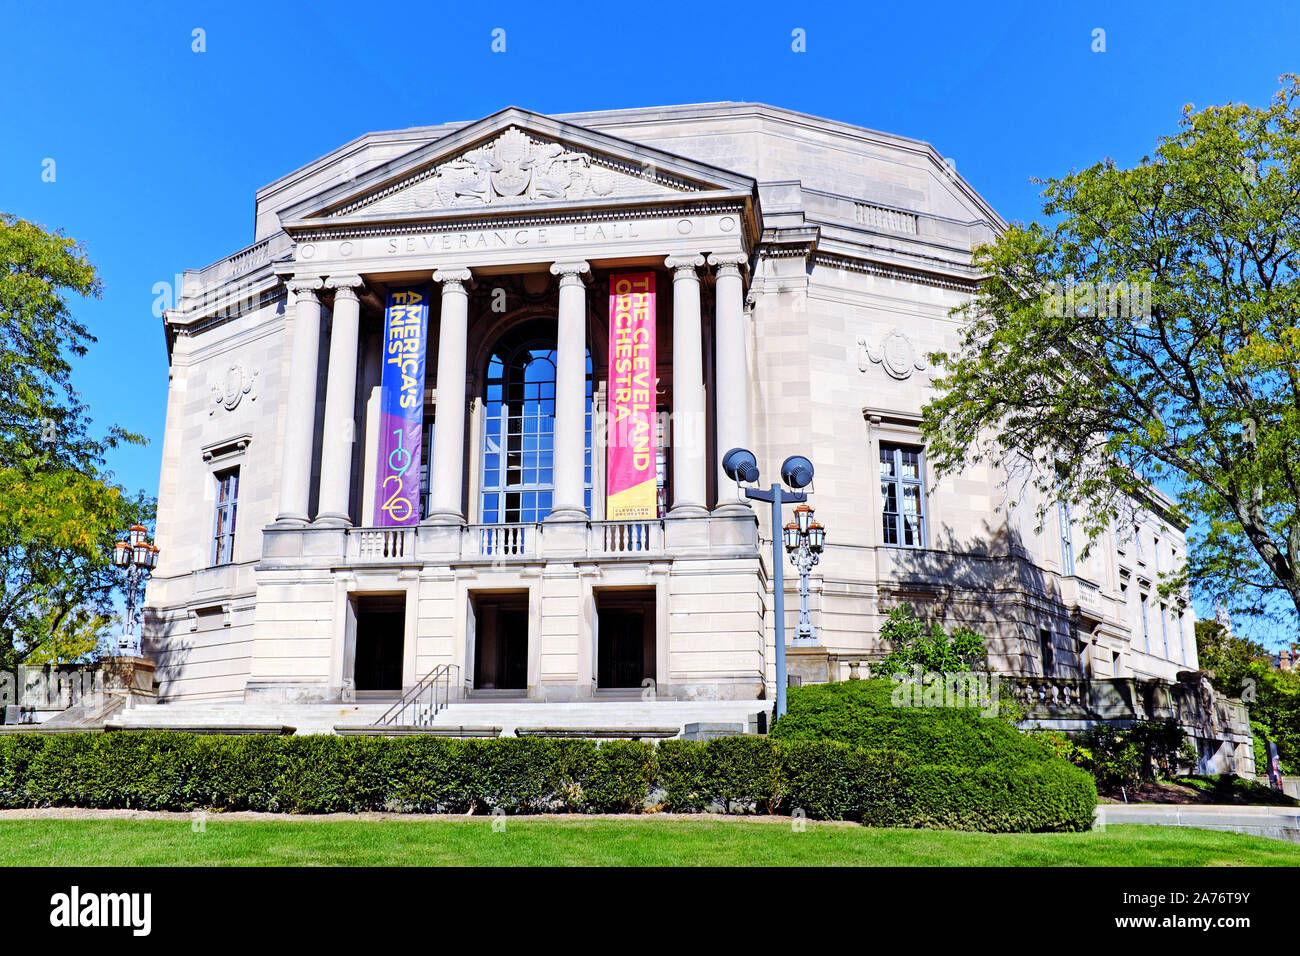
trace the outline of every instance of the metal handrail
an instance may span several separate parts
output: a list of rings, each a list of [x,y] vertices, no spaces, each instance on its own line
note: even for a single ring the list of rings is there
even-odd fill
[[[396,725],[401,726],[427,726],[431,724],[439,711],[450,704],[451,690],[459,670],[458,665],[445,663],[436,666],[382,716],[376,722],[376,726]]]

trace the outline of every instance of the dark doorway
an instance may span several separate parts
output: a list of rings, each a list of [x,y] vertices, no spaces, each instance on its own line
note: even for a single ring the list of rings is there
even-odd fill
[[[500,594],[480,594],[475,597],[475,627],[474,688],[485,690],[526,690],[528,665],[529,596],[525,591]]]
[[[645,678],[656,679],[656,649],[655,645],[656,611],[655,591],[651,590],[617,590],[596,592],[597,629],[597,688],[642,688]]]
[[[384,595],[380,596],[359,596],[355,599],[356,617],[356,645],[354,673],[356,691],[400,691],[402,687],[402,672],[405,626],[405,597],[401,595]]]

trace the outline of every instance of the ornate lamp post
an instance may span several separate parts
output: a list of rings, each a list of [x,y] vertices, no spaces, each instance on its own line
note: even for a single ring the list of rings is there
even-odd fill
[[[126,616],[124,633],[119,640],[119,653],[139,656],[140,648],[137,632],[138,621],[137,599],[144,580],[156,565],[159,549],[148,540],[147,529],[142,525],[136,524],[129,529],[125,540],[117,540],[112,560],[116,566],[126,571]]]
[[[793,644],[801,646],[816,646],[818,642],[811,622],[809,608],[809,575],[812,568],[818,564],[825,541],[825,528],[814,520],[814,510],[805,503],[795,509],[795,521],[785,525],[783,535],[786,551],[799,573],[800,618]]]
[[[746,498],[768,502],[772,505],[774,616],[777,693],[774,722],[787,712],[787,686],[784,605],[784,573],[781,555],[782,537],[776,533],[782,525],[782,507],[784,503],[802,503],[807,501],[807,494],[799,490],[811,484],[814,471],[812,463],[803,456],[790,456],[781,465],[781,477],[784,484],[775,482],[767,490],[756,488],[744,488]],[[758,482],[759,474],[755,456],[747,449],[733,448],[724,455],[722,466],[725,473],[739,485]]]

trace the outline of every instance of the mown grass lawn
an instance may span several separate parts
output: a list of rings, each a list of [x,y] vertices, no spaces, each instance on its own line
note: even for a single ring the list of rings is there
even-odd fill
[[[400,819],[394,820],[240,820],[209,816],[201,833],[194,830],[187,816],[175,819],[29,819],[0,821],[0,866],[337,865],[783,866],[906,865],[1016,866],[1300,866],[1300,846],[1273,840],[1215,831],[1124,825],[1086,833],[1052,834],[1001,834],[877,829],[809,823],[805,832],[795,832],[787,822],[664,820],[507,819],[503,830],[494,831],[491,820]]]

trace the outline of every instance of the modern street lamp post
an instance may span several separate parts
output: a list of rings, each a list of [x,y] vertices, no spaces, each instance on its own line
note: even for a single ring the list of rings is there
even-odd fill
[[[772,508],[774,592],[774,613],[777,695],[774,723],[787,712],[787,679],[784,610],[784,570],[781,552],[782,538],[777,529],[782,528],[782,506],[786,503],[802,503],[807,501],[807,494],[799,490],[811,483],[814,471],[812,463],[802,456],[791,456],[784,461],[781,468],[781,476],[784,483],[774,482],[769,489],[745,488],[745,497],[770,503]],[[732,448],[723,458],[723,471],[739,485],[758,483],[759,473],[755,457],[748,449]]]
[[[126,539],[117,541],[114,549],[113,563],[126,571],[126,616],[124,632],[119,640],[119,653],[137,655],[141,653],[137,635],[138,617],[137,600],[142,582],[156,565],[159,549],[148,540],[147,530],[143,525],[135,524],[128,530]]]
[[[809,607],[809,577],[811,569],[818,564],[825,542],[825,528],[815,520],[813,509],[806,504],[800,504],[795,510],[795,521],[785,525],[783,532],[785,546],[792,562],[799,572],[800,615],[795,638],[792,643],[799,646],[817,646],[818,642],[811,621]]]

